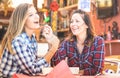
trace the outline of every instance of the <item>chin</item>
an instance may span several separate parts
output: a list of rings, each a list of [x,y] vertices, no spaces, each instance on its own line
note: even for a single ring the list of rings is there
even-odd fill
[[[37,29],[41,27],[38,25],[35,26],[36,30]]]
[[[73,32],[72,31],[73,35],[78,35],[78,32]]]
[[[72,34],[76,36],[77,34],[78,33],[74,33]]]

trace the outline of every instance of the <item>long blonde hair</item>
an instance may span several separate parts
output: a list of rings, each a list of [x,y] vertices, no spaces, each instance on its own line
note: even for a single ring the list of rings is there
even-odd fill
[[[24,26],[27,16],[28,9],[32,6],[34,6],[32,4],[24,3],[22,4],[21,4],[17,7],[16,8],[13,12],[10,19],[8,28],[2,40],[0,52],[0,57],[1,59],[4,49],[4,48],[8,49],[8,51],[12,54],[14,54],[12,47],[12,40],[18,35],[22,32],[24,31]]]

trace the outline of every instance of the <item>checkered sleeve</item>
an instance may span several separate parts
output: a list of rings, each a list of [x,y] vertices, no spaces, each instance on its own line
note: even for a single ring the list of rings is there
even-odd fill
[[[62,60],[64,60],[67,55],[67,48],[66,50],[67,46],[66,48],[67,42],[65,41],[63,41],[59,47],[57,51],[53,57],[51,61],[51,66],[55,66],[56,65]]]
[[[48,65],[48,64],[44,58],[42,58],[36,59],[36,56],[30,47],[28,47],[29,43],[28,45],[22,42],[20,41],[22,40],[14,40],[13,44],[12,42],[13,46],[12,44],[13,48],[13,49],[15,52],[16,53],[15,56],[17,63],[19,66],[21,70],[21,72],[29,75],[35,75],[41,72],[41,68],[43,67],[47,67]]]

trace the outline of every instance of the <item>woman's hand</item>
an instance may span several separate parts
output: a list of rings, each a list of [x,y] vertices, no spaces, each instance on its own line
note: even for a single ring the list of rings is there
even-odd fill
[[[79,75],[83,75],[84,74],[84,70],[80,70],[79,73]]]
[[[59,41],[60,42],[58,38],[56,38],[58,37],[54,35],[51,27],[47,25],[45,25],[43,29],[42,35],[43,35],[48,43],[52,45],[59,45]]]
[[[42,30],[42,35],[44,36],[47,41],[49,41],[50,38],[50,41],[53,35],[53,32],[50,26],[46,25],[45,25]]]
[[[47,25],[45,26],[44,26],[42,34],[45,38],[49,45],[49,50],[45,56],[44,57],[48,63],[49,62],[50,62],[51,59],[57,50],[60,42],[58,38],[56,38],[58,37],[54,35],[51,27]]]

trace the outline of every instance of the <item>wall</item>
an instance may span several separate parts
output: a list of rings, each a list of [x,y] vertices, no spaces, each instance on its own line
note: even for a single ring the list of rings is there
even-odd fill
[[[119,31],[120,33],[120,9],[119,11],[120,7],[120,0],[117,0],[118,2],[117,1],[118,5],[118,14],[117,15],[106,19],[106,21],[108,22],[104,23],[102,19],[97,19],[95,8],[91,10],[93,11],[90,13],[90,18],[91,16],[92,23],[95,28],[95,32],[99,35],[103,35],[105,31],[106,33],[108,29],[108,26],[111,26],[112,29],[112,22],[115,21],[118,23]],[[106,24],[106,28],[105,25],[105,23]]]

